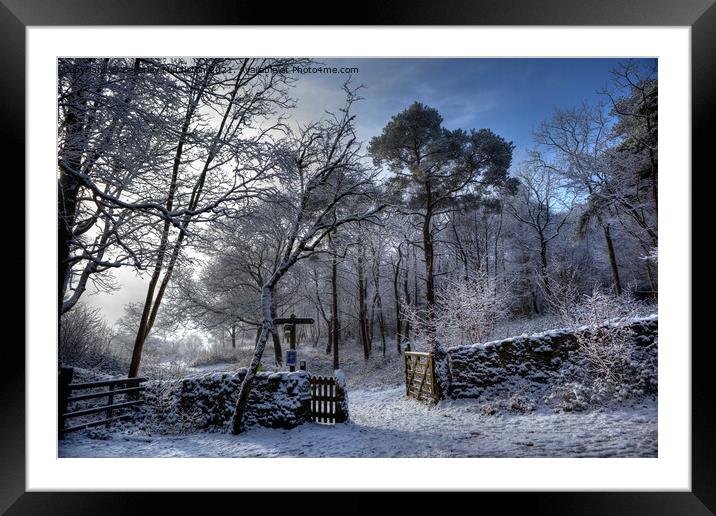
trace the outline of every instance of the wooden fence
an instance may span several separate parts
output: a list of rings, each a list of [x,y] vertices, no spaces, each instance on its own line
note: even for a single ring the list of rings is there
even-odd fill
[[[138,396],[144,388],[139,384],[147,380],[146,378],[123,378],[81,383],[72,383],[73,368],[62,368],[59,373],[58,394],[58,429],[60,437],[66,433],[87,428],[103,425],[107,427],[112,423],[130,416],[132,412],[126,412],[125,409],[139,405],[145,401]],[[103,418],[98,420],[82,421],[72,426],[65,426],[69,419],[84,418],[96,414],[104,414]],[[71,405],[76,405],[81,401],[106,398],[108,402],[99,404],[84,403],[82,408],[75,407],[70,410]],[[118,397],[123,399],[116,403]],[[77,395],[73,392],[82,392]]]
[[[405,366],[406,395],[420,400],[435,401],[438,399],[435,376],[434,365],[434,361],[431,353],[406,351],[404,354]]]
[[[318,423],[325,424],[335,424],[338,419],[340,422],[339,405],[341,399],[336,379],[335,377],[321,376],[312,376],[310,377],[311,395],[311,415],[313,420]]]

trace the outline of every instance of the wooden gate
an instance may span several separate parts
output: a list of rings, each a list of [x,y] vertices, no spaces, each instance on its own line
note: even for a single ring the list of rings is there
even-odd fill
[[[312,376],[310,377],[311,393],[311,412],[312,418],[315,422],[323,424],[335,424],[339,399],[336,378],[331,376]]]
[[[72,383],[73,368],[61,368],[59,376],[58,389],[58,429],[60,438],[66,433],[97,426],[104,426],[108,427],[113,423],[131,416],[131,412],[124,412],[124,409],[142,404],[144,400],[138,396],[144,390],[144,386],[138,385],[148,379],[144,378],[122,378],[82,383]],[[94,404],[86,400],[98,399],[107,398],[106,403]],[[104,418],[98,420],[86,419],[95,414],[104,414]],[[77,418],[81,421],[71,426],[65,426],[68,420]],[[82,406],[68,411],[69,407],[80,402]],[[72,394],[77,391],[85,391],[81,394]]]
[[[433,358],[431,353],[406,351],[404,354],[405,364],[406,395],[421,400],[435,401],[438,398],[435,380],[434,363]]]

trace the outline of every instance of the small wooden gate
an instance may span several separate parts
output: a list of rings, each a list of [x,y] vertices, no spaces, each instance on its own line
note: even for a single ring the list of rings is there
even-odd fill
[[[421,400],[435,401],[438,398],[435,380],[434,363],[432,353],[407,351],[404,353],[405,365],[406,395]]]
[[[311,414],[314,421],[321,424],[335,424],[339,399],[336,378],[331,376],[312,376],[310,377],[311,393]]]

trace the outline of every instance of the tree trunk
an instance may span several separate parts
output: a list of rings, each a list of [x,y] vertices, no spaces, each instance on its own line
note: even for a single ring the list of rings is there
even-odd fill
[[[274,330],[271,332],[274,351],[275,364],[280,367],[282,364],[282,350],[281,346],[280,339],[278,332]],[[276,309],[275,304],[271,303],[271,314],[272,320],[276,318]]]
[[[337,259],[336,250],[333,244],[332,238],[329,234],[329,243],[333,252],[332,254],[331,267],[331,328],[330,335],[333,354],[333,366],[334,370],[339,369],[339,342],[340,338],[339,325],[337,279]]]
[[[500,201],[500,205],[497,231],[495,237],[493,259],[495,273],[495,277],[497,277],[499,269],[498,268],[498,257],[499,243],[501,236],[502,232],[503,220],[503,205]],[[503,264],[503,274],[504,272],[504,262]],[[504,252],[503,255],[504,258]]]
[[[382,344],[382,355],[385,356],[386,352],[386,345],[385,324],[381,297],[379,294],[377,298],[378,317],[379,331]]]
[[[402,252],[399,245],[397,249],[398,253],[398,258],[397,262],[394,266],[393,287],[395,303],[396,323],[396,330],[395,334],[397,353],[401,354],[401,344],[402,338],[401,334],[402,328],[402,323],[400,311],[401,311],[401,305],[399,291],[399,285],[400,267],[402,260]]]
[[[153,308],[155,288],[160,278],[168,246],[169,235],[171,223],[168,219],[164,221],[159,249],[151,279],[148,287],[141,319],[135,340],[128,374],[130,378],[138,375],[143,347],[151,329],[150,319]],[[182,126],[176,151],[174,157],[171,177],[166,204],[167,211],[172,211],[177,184],[179,169],[181,164],[184,144],[188,133],[190,123],[196,106],[194,102],[190,101],[187,107],[187,111]]]
[[[423,243],[426,279],[426,292],[425,290],[426,310],[425,316],[426,324],[426,334],[428,339],[428,343],[432,346],[436,338],[433,318],[434,302],[434,287],[433,264],[433,242],[431,230],[431,221],[432,215],[429,209],[425,217],[423,225]]]
[[[263,321],[253,357],[245,376],[242,382],[231,423],[231,429],[233,434],[238,434],[243,430],[242,423],[247,404],[248,399],[258,367],[264,351],[270,333],[273,325],[271,313],[272,291],[272,287],[265,286],[262,293]]]
[[[403,282],[403,286],[405,298],[405,306],[411,306],[411,298],[409,286],[409,267],[406,266],[404,270]],[[410,343],[410,320],[406,318],[405,325],[405,339],[406,343],[405,350],[409,352],[411,348]]]
[[[170,280],[192,217],[187,214],[182,220],[177,238],[173,246],[173,250],[158,292],[156,298],[152,301],[155,286],[162,269],[169,232],[169,220],[165,221],[160,252],[147,296],[140,326],[140,330],[137,334],[128,377],[135,377],[138,373],[143,345],[153,326],[166,289]],[[215,146],[223,134],[223,129],[231,111],[240,83],[239,75],[229,97],[229,101],[218,129],[213,138],[210,149],[204,162],[203,167],[195,183],[187,206],[188,210],[195,210],[202,193],[208,171],[216,155]],[[172,174],[167,203],[167,210],[172,211],[179,167],[190,124],[208,82],[207,80],[197,90],[195,96],[190,96],[180,134],[180,138],[174,158]],[[206,73],[212,73],[213,65]]]
[[[435,365],[437,399],[442,399],[449,396],[451,380],[447,354],[437,337],[434,320],[434,280],[433,263],[434,255],[432,231],[431,225],[432,215],[431,203],[432,199],[430,181],[425,181],[426,191],[427,207],[422,230],[426,273],[426,314],[425,318],[427,327],[426,332],[429,346]]]
[[[420,305],[419,301],[420,297],[419,289],[418,266],[417,250],[414,247],[413,252],[413,289],[414,293],[413,298],[414,306],[416,311],[418,310]],[[413,330],[413,334],[414,338],[417,338],[418,330],[416,326]]]
[[[549,299],[551,295],[551,291],[548,274],[548,267],[547,244],[544,235],[540,232],[539,236],[540,238],[540,250],[541,272],[541,280],[543,285],[544,291],[545,296]]]
[[[359,304],[359,316],[358,318],[360,337],[364,353],[364,358],[367,362],[369,358],[370,350],[370,345],[368,341],[367,323],[366,321],[367,313],[364,283],[365,283],[363,263],[363,250],[361,248],[358,254],[357,263],[358,284]]]
[[[82,149],[72,145],[66,145],[58,159],[60,171],[60,177],[58,181],[58,305],[58,314],[61,314],[64,297],[69,281],[70,264],[69,259],[70,247],[73,237],[73,228],[76,214],[77,198],[80,186],[79,182],[75,176],[71,174],[69,170],[79,171],[81,166]],[[78,109],[69,108],[64,122],[69,140],[78,139],[82,129],[81,114]]]
[[[609,224],[604,223],[600,218],[599,222],[602,227],[607,247],[611,270],[614,288],[617,296],[621,296],[622,292],[622,288],[620,280],[619,271],[612,239],[611,237]]]
[[[357,270],[358,274],[358,327],[361,343],[363,346],[363,357],[366,361],[370,356],[370,344],[368,341],[368,329],[366,320],[367,316],[367,309],[365,301],[365,274],[363,268],[363,249],[361,246],[358,256]]]

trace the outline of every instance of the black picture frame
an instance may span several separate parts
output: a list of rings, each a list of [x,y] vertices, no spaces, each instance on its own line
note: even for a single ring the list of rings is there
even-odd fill
[[[693,171],[701,163],[706,164],[711,145],[708,131],[716,113],[716,0],[496,0],[426,2],[403,0],[387,3],[371,0],[340,16],[337,4],[294,2],[277,9],[275,3],[216,0],[0,0],[0,50],[2,61],[0,141],[10,149],[23,149],[25,136],[25,29],[33,25],[331,25],[349,22],[353,25],[460,25],[691,26],[692,43],[692,139]],[[708,356],[713,339],[692,339],[692,392],[696,394],[692,398],[692,488],[691,492],[490,493],[470,494],[480,505],[498,503],[504,513],[520,508],[539,514],[713,514],[716,510],[716,391],[711,384],[712,366]],[[181,513],[201,508],[200,513],[210,512],[206,503],[179,493],[25,493],[25,351],[17,344],[3,349],[4,361],[12,360],[14,368],[4,368],[0,378],[0,510],[9,514],[120,514],[154,512],[153,501],[165,505],[162,512],[170,512],[169,505],[181,506]],[[373,510],[376,505],[363,493],[348,493],[341,496],[342,512],[355,513]],[[271,495],[271,507],[313,507],[300,504],[301,496],[275,493]],[[401,510],[416,508],[427,509],[430,496],[413,496]],[[236,495],[211,495],[211,505],[239,495],[245,504],[250,498],[244,493]],[[24,170],[24,156],[15,150],[20,159],[13,169]]]

